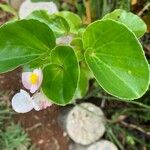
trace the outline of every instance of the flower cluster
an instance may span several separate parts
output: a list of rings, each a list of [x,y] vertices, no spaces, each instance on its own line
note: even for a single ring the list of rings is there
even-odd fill
[[[42,83],[43,77],[42,70],[40,69],[36,69],[32,71],[34,72],[23,72],[22,75],[22,81],[23,85],[26,89],[30,90],[30,91],[33,95],[31,98],[30,94],[25,91],[21,89],[19,93],[15,94],[13,98],[12,99],[12,106],[15,111],[19,113],[25,113],[31,111],[33,109],[35,109],[37,111],[44,109],[52,105],[52,104],[46,96],[41,92],[37,92],[37,91],[40,87]]]

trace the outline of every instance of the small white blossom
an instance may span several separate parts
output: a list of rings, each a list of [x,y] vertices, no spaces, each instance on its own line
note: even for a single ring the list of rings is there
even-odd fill
[[[25,113],[31,111],[33,108],[32,98],[30,96],[26,91],[22,90],[20,90],[20,92],[14,95],[14,97],[12,99],[12,106],[15,111],[19,113]]]
[[[33,72],[23,72],[22,75],[22,81],[23,85],[26,89],[30,90],[31,93],[33,93],[38,90],[41,85],[43,78],[43,74],[41,69],[37,69],[33,70]]]
[[[25,113],[31,111],[33,109],[35,109],[37,111],[45,109],[48,107],[52,106],[52,104],[49,100],[43,93],[39,92],[40,93],[35,93],[32,97],[25,91],[24,90],[20,90],[20,92],[14,95],[14,97],[12,99],[12,107],[16,112],[21,113]]]
[[[25,3],[24,1],[20,7],[19,12],[19,17],[22,19],[26,18],[29,14],[36,10],[45,10],[50,14],[57,13],[58,11],[58,9],[55,3],[51,2],[38,2],[34,3],[29,0],[26,0]]]

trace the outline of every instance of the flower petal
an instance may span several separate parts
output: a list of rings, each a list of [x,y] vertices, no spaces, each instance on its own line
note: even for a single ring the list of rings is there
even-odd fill
[[[32,94],[36,92],[34,91],[36,91],[40,88],[36,85],[32,85],[30,89],[30,91]]]
[[[48,13],[53,14],[53,13],[57,13],[58,11],[58,9],[55,3],[51,2],[40,2],[34,3],[30,1],[32,0],[25,0],[22,4],[19,10],[19,17],[22,19],[26,18],[29,14],[36,10],[42,10],[40,9],[48,11]]]
[[[33,73],[31,72],[23,72],[22,75],[22,81],[23,85],[26,89],[30,89],[32,85],[29,79],[30,79],[31,74]]]
[[[30,90],[31,93],[35,93],[35,91],[37,91],[40,87],[42,83],[43,78],[43,74],[41,69],[37,69],[33,70],[33,72],[23,72],[22,75],[22,82],[25,88],[29,90]],[[31,78],[31,76],[34,74],[36,74],[37,78],[37,81],[34,83],[32,83]]]
[[[25,113],[31,111],[33,108],[32,98],[30,96],[26,91],[22,90],[20,90],[20,92],[14,95],[14,97],[12,99],[12,106],[15,111],[19,113]]]
[[[32,72],[36,74],[37,74],[38,78],[38,83],[36,85],[38,90],[41,85],[43,80],[43,74],[41,69],[36,69]]]
[[[46,108],[51,106],[52,104],[49,100],[43,93],[39,92],[39,93],[34,94],[32,98],[33,100],[34,109],[37,111],[44,109],[46,109]]]

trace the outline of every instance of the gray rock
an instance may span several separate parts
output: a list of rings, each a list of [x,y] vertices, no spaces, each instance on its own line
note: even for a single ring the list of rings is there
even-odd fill
[[[77,144],[73,142],[71,144],[70,142],[69,149],[70,150],[87,150],[87,147],[89,146],[85,146],[78,144]]]
[[[105,126],[104,115],[101,109],[93,104],[91,103],[82,103],[82,104],[75,106],[69,113],[67,117],[66,124],[66,129],[68,134],[73,141],[80,144],[84,145],[88,145],[96,141],[102,137],[105,131]]]
[[[102,140],[93,144],[88,148],[86,149],[89,150],[118,150],[118,148],[111,142],[106,140]]]

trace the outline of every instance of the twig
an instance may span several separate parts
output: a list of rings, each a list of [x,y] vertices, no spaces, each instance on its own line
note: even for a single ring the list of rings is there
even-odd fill
[[[99,98],[103,98],[103,97],[108,100],[115,100],[120,102],[131,103],[137,105],[141,107],[143,107],[147,109],[150,109],[150,106],[144,104],[136,101],[130,100],[122,100],[114,97],[108,96],[98,95]]]
[[[140,16],[144,13],[145,9],[146,11],[150,5],[150,3],[147,3],[145,6],[137,15]]]
[[[106,99],[103,97],[101,103],[101,108],[104,108],[105,106]],[[104,92],[104,94],[105,94],[105,93]]]
[[[132,124],[129,124],[123,121],[120,123],[126,127],[138,130],[139,131],[150,136],[150,132],[147,132],[140,127],[136,125]]]
[[[26,129],[26,131],[31,131],[43,125],[41,124],[43,123],[38,123],[34,125],[33,126]]]
[[[86,18],[87,24],[90,24],[91,22],[91,13],[90,0],[85,0],[86,14]]]

